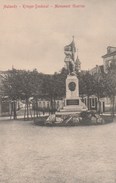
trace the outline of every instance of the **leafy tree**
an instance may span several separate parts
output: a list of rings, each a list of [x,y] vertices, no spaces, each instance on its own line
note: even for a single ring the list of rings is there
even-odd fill
[[[14,119],[18,118],[17,117],[16,110],[16,103],[17,101],[20,97],[20,91],[21,81],[19,77],[19,71],[15,69],[11,69],[13,70],[8,70],[8,72],[4,75],[4,79],[2,81],[2,88],[3,94],[4,96],[8,96],[12,103],[13,112]]]
[[[20,99],[21,100],[25,100],[25,110],[24,119],[25,117],[29,118],[29,104],[30,106],[29,98],[32,97],[38,96],[40,94],[41,82],[42,84],[41,77],[39,76],[43,75],[37,72],[37,70],[29,71],[24,70],[20,70],[12,69],[13,70],[9,70],[7,74],[4,76],[3,83],[3,87],[4,95],[9,97],[13,103],[14,115],[14,119],[16,119],[16,101]]]
[[[104,83],[105,78],[105,74],[103,73],[95,73],[93,77],[94,77],[94,92],[98,99],[99,102],[99,99],[105,96],[105,81]]]
[[[114,67],[113,69],[109,70],[110,71],[106,74],[105,83],[106,88],[105,92],[106,96],[110,97],[112,104],[112,114],[114,117],[115,105],[116,91],[116,68]]]
[[[52,75],[44,75],[42,85],[42,89],[43,97],[49,100],[50,100],[51,112],[55,111],[55,104],[54,106],[56,99],[62,99],[65,95],[66,85],[65,87],[65,82],[67,74],[67,70],[64,68],[63,68],[60,73],[55,73]]]
[[[80,73],[78,77],[79,81],[79,96],[80,94],[82,98],[83,100],[83,98],[86,94],[86,85],[85,78],[84,74]]]
[[[25,111],[24,118],[27,117],[25,118],[29,119],[29,109],[30,103],[29,101],[30,97],[35,97],[36,99],[39,95],[41,91],[40,92],[41,88],[41,81],[42,83],[39,73],[38,74],[37,70],[30,71],[22,70],[20,73],[21,84],[20,88],[21,86],[21,91],[20,96],[21,94],[21,99],[24,99],[25,101]]]
[[[33,103],[34,115],[35,118],[35,114],[38,118],[39,107],[38,106],[38,99],[43,97],[42,88],[42,86],[44,74],[40,73],[38,73],[38,72],[36,69],[32,71],[31,76],[32,78],[33,76],[32,91]]]
[[[100,106],[101,105],[100,98],[106,97],[105,96],[106,85],[105,82],[105,75],[107,75],[103,72],[97,72],[99,73],[95,73],[93,76],[94,82],[94,94],[97,98],[98,99],[97,106],[97,110],[100,114],[101,111]]]
[[[94,88],[95,81],[94,80],[93,76],[88,72],[87,72],[83,74],[80,74],[79,79],[79,91],[81,96],[82,96],[86,95],[88,99],[87,102],[88,100],[87,104],[88,110],[90,108],[89,103],[89,97],[95,93]]]

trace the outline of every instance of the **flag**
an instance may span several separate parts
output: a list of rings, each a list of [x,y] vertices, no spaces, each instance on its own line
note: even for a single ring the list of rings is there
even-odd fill
[[[74,52],[72,53],[76,52],[76,49],[74,41],[72,41],[71,44],[67,45],[64,47],[64,51],[65,51]]]
[[[65,46],[64,48],[64,52],[66,55],[70,55],[71,58],[74,62],[75,58],[75,55],[76,49],[74,41],[72,41],[71,44]]]

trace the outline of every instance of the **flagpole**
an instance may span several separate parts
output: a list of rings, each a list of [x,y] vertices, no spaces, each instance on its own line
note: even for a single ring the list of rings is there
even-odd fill
[[[72,42],[73,44],[73,48],[72,53],[74,63],[75,61],[75,44],[74,39],[74,35],[71,37],[73,38]]]

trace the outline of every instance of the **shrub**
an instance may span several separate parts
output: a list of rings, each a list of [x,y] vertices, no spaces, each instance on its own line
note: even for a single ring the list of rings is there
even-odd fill
[[[80,117],[82,117],[81,124],[84,125],[92,125],[103,124],[107,123],[108,119],[105,119],[95,112],[91,111],[84,111],[80,113]]]
[[[41,116],[43,117],[40,116],[34,119],[34,123],[37,125],[39,125],[43,126],[44,125],[46,121],[46,117]]]

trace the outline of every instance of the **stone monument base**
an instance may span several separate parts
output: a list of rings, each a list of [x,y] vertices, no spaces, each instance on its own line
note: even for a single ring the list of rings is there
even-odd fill
[[[56,112],[56,115],[58,116],[65,115],[69,115],[77,113],[75,114],[77,114],[83,111],[86,111],[87,109],[86,105],[82,102],[80,98],[79,97],[75,99],[65,99],[65,106],[63,108]]]
[[[81,111],[86,111],[87,109],[86,105],[82,102],[80,97],[79,96],[79,88],[78,79],[76,75],[68,75],[66,79],[66,97],[64,101],[64,107],[57,112],[56,113],[57,116],[66,115],[68,115],[83,112]]]

